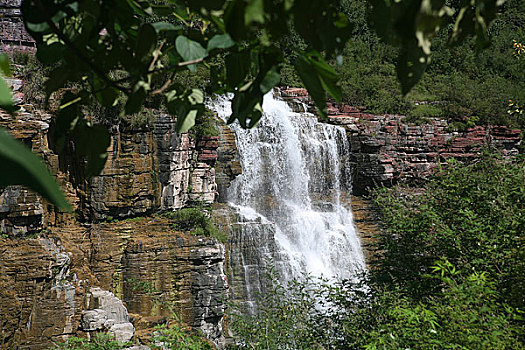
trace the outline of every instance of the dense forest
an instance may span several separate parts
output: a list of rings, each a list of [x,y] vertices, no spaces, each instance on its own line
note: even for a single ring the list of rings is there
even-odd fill
[[[449,45],[448,39],[454,23],[443,25],[432,42],[432,54],[430,63],[422,79],[406,97],[401,94],[395,68],[398,52],[397,46],[383,42],[367,23],[369,3],[365,1],[343,1],[342,5],[353,26],[353,34],[343,51],[342,65],[332,63],[340,75],[344,101],[355,106],[364,106],[368,112],[380,114],[388,113],[407,114],[407,122],[422,123],[433,117],[441,117],[457,123],[458,128],[464,127],[469,122],[475,124],[505,124],[523,128],[525,124],[522,108],[525,100],[525,68],[523,58],[519,59],[519,44],[525,41],[525,2],[517,0],[506,1],[501,12],[488,31],[491,43],[489,48],[482,49],[476,48],[475,39],[470,38],[458,45]],[[287,67],[281,84],[296,86],[301,85],[300,79],[292,73],[292,69]],[[284,52],[292,52],[291,47],[304,45],[296,35],[283,41],[282,48]],[[295,57],[289,56],[289,66]]]

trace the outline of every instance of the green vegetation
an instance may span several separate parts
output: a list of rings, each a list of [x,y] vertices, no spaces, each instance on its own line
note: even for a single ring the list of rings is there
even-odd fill
[[[485,272],[495,283],[505,302],[525,310],[525,301],[523,291],[525,287],[525,185],[525,164],[523,160],[513,163],[504,161],[493,156],[487,156],[480,161],[468,166],[449,162],[436,178],[425,186],[424,191],[415,193],[402,187],[379,191],[376,201],[381,210],[388,232],[380,238],[379,244],[385,252],[377,259],[378,274],[382,279],[402,285],[409,294],[415,297],[434,292],[438,286],[431,280],[421,280],[422,275],[429,272],[434,261],[445,258],[463,271]]]
[[[60,344],[53,348],[57,350],[118,350],[131,345],[130,343],[124,343],[116,341],[111,335],[102,333],[101,334],[97,334],[90,340],[84,338],[74,337],[70,337],[66,343]]]
[[[250,317],[235,312],[231,317],[231,326],[237,341],[235,348],[268,349],[460,349],[525,349],[522,339],[524,331],[517,322],[522,321],[521,312],[497,300],[500,296],[494,283],[483,273],[473,273],[462,278],[448,261],[440,261],[433,269],[433,274],[426,277],[440,282],[441,289],[431,296],[416,300],[409,297],[398,286],[377,284],[373,279],[363,279],[357,282],[347,281],[333,285],[323,281],[296,281],[282,285],[277,278],[272,279],[273,285],[266,297],[261,299],[259,314]]]
[[[173,324],[167,325],[156,326],[152,341],[155,343],[162,343],[163,347],[160,347],[153,345],[151,349],[186,350],[211,350],[215,348],[208,342],[197,336],[190,334],[191,330],[185,329],[178,324]]]
[[[489,28],[488,37],[491,42],[491,47],[485,50],[477,50],[475,41],[469,39],[458,45],[452,46],[447,44],[452,25],[448,23],[442,26],[433,42],[431,60],[424,76],[406,97],[402,95],[398,85],[396,69],[398,50],[396,46],[385,42],[374,32],[370,29],[365,19],[368,11],[366,4],[375,2],[366,0],[351,0],[343,2],[345,11],[356,25],[352,38],[347,44],[343,52],[343,65],[336,68],[341,77],[343,100],[355,106],[367,106],[367,111],[378,114],[389,113],[407,114],[413,117],[407,121],[421,122],[428,117],[445,117],[452,121],[464,121],[466,117],[479,116],[478,124],[494,123],[524,128],[525,124],[525,117],[518,118],[507,113],[509,100],[522,105],[525,104],[525,61],[517,59],[516,50],[517,44],[525,40],[525,3],[520,0],[512,0],[506,1],[498,16]],[[415,102],[432,103],[432,109],[414,105]]]
[[[172,228],[175,230],[184,231],[188,231],[194,235],[199,236],[211,237],[215,238],[220,242],[226,242],[228,238],[227,234],[219,230],[213,223],[211,217],[211,208],[200,206],[198,207],[183,208],[173,212],[165,212],[164,214],[168,219],[173,220]]]
[[[259,313],[253,317],[234,312],[231,318],[239,348],[296,349],[525,349],[524,295],[525,277],[525,160],[507,162],[496,156],[487,155],[478,162],[468,165],[451,162],[443,165],[439,174],[422,189],[413,189],[401,186],[376,191],[375,200],[380,210],[386,231],[378,238],[376,254],[368,274],[356,280],[333,284],[308,278],[283,285],[274,273],[269,275],[273,286],[261,300]]]
[[[208,136],[219,136],[219,130],[217,125],[218,121],[215,119],[217,118],[216,113],[206,108],[204,112],[196,117],[195,126],[190,130],[190,134],[197,140]]]
[[[199,337],[192,334],[180,324],[177,322],[172,322],[168,324],[156,326],[151,339],[151,344],[147,345],[153,349],[180,350],[213,350],[212,345]],[[74,337],[69,338],[66,343],[59,344],[52,350],[120,350],[133,345],[130,342],[124,343],[116,341],[110,334],[100,333],[90,339]],[[160,346],[155,344],[163,344]]]

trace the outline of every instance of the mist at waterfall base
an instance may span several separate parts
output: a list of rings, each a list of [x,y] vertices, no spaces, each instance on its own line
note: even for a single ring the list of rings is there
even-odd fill
[[[229,126],[235,131],[239,159],[242,167],[242,174],[236,177],[227,192],[227,203],[237,211],[238,222],[233,225],[230,258],[231,281],[234,298],[243,300],[253,312],[258,295],[265,292],[267,267],[272,264],[283,282],[308,275],[336,280],[351,279],[365,268],[364,257],[354,226],[351,212],[342,205],[342,198],[350,192],[351,176],[346,160],[350,152],[345,130],[340,127],[319,122],[312,114],[293,112],[287,102],[277,99],[272,91],[264,97],[263,107],[264,115],[259,125],[252,129],[243,129],[236,123]],[[209,105],[225,120],[231,115],[230,101],[225,97],[219,97]]]

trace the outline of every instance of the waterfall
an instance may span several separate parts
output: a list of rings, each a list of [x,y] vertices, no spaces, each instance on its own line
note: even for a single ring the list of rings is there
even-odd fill
[[[265,293],[265,266],[270,260],[283,280],[309,275],[333,279],[349,279],[365,268],[364,258],[354,226],[351,212],[342,205],[342,196],[349,192],[351,180],[346,159],[350,152],[345,130],[337,126],[321,123],[311,114],[293,112],[289,106],[269,93],[264,98],[263,106],[264,116],[256,128],[248,130],[242,129],[236,122],[230,126],[235,132],[242,173],[232,183],[227,193],[228,203],[238,212],[238,222],[233,225],[230,258],[231,273],[230,282],[235,297],[245,301],[252,310],[258,293]],[[229,99],[223,97],[213,102],[213,107],[224,120],[231,114]]]

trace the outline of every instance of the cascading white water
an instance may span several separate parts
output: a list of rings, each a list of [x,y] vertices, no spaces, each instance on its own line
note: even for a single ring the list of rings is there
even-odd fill
[[[239,212],[239,222],[233,236],[231,262],[233,274],[232,282],[244,284],[243,298],[252,306],[258,292],[264,292],[264,267],[266,259],[271,259],[282,278],[288,279],[308,274],[319,277],[343,279],[351,278],[364,268],[364,257],[353,224],[351,212],[341,205],[341,192],[348,189],[350,181],[349,171],[342,161],[349,155],[349,145],[343,128],[318,122],[314,116],[304,113],[294,113],[289,106],[269,93],[265,96],[263,105],[264,115],[260,124],[254,129],[244,130],[236,122],[231,127],[235,131],[242,172],[233,182],[227,193],[228,202]],[[222,98],[215,101],[212,107],[225,119],[231,114],[229,99]]]

